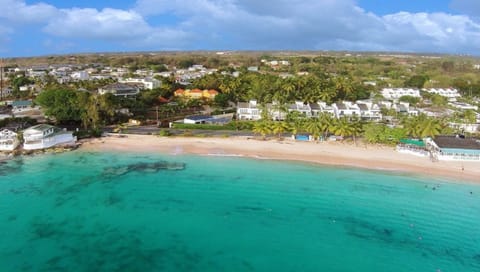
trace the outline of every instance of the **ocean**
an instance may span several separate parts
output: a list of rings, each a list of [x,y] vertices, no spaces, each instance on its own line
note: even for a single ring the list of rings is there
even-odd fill
[[[226,157],[162,154],[100,153],[78,150],[61,154],[16,158],[0,165],[0,271],[143,271],[353,271],[358,272],[391,271],[471,272],[480,271],[480,185],[403,174],[316,165],[306,163]]]

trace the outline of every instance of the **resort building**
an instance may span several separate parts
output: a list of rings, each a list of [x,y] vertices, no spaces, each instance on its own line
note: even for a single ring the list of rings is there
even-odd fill
[[[240,120],[257,120],[261,119],[261,109],[258,108],[257,102],[256,100],[252,100],[248,102],[239,102],[237,105],[237,119]]]
[[[292,111],[298,112],[303,115],[307,117],[312,117],[312,108],[310,104],[304,104],[304,103],[300,101],[296,101],[295,103],[290,105],[288,109],[289,112],[294,112]]]
[[[358,105],[347,101],[335,103],[330,106],[324,102],[312,103],[308,103],[306,104],[300,101],[295,101],[297,102],[285,106],[285,110],[281,110],[282,107],[276,103],[269,103],[265,106],[273,120],[285,120],[287,116],[287,112],[297,112],[306,117],[318,117],[320,114],[325,113],[335,118],[348,117],[356,117],[368,120],[377,121],[382,119],[382,116],[379,105],[370,102],[360,101]],[[243,102],[239,102],[237,106],[237,118],[240,120],[260,120],[262,111],[254,100],[247,103]]]
[[[345,102],[339,102],[332,104],[332,106],[335,112],[337,118],[348,117],[360,117],[360,109],[358,105],[348,101],[343,101]]]
[[[456,136],[438,136],[433,139],[428,137],[425,141],[428,151],[430,149],[433,159],[437,160],[446,161],[480,161],[480,139],[472,138],[468,138],[462,135],[458,135]]]
[[[76,141],[76,137],[74,137],[72,133],[50,125],[44,124],[40,124],[29,128],[23,131],[24,144],[23,145],[24,149],[29,150],[42,149],[47,148],[58,145],[65,145],[74,144]]]
[[[418,89],[406,88],[384,88],[381,93],[385,99],[390,100],[398,100],[400,97],[405,96],[409,96],[421,98],[420,92]]]
[[[381,111],[379,105],[374,103],[370,101],[357,101],[357,104],[360,110],[360,118],[364,120],[375,121],[379,121],[383,118],[382,117]]]
[[[102,95],[109,93],[113,94],[115,96],[119,96],[127,98],[130,97],[134,97],[139,94],[140,90],[138,87],[133,85],[121,83],[114,83],[103,87],[98,90],[98,93]]]
[[[331,106],[327,105],[326,102],[324,102],[320,101],[320,102],[310,104],[310,106],[312,110],[312,115],[313,117],[317,117],[322,113],[326,113],[332,117],[336,117],[335,113],[335,109]]]
[[[432,88],[428,89],[424,89],[422,90],[432,94],[437,94],[441,96],[446,97],[448,100],[449,101],[453,102],[457,100],[458,97],[461,97],[461,95],[459,94],[457,89],[451,88],[445,88],[447,89],[439,88]]]
[[[3,129],[5,130],[0,131],[0,151],[11,151],[15,149],[20,143],[19,139],[18,141],[17,133],[7,129]]]

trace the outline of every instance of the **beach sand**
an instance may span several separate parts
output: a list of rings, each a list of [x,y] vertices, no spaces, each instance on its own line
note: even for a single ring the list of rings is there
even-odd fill
[[[300,161],[329,165],[354,167],[377,170],[393,171],[408,174],[416,174],[454,181],[480,183],[480,162],[449,162],[443,161],[431,162],[428,157],[418,157],[411,155],[399,153],[392,147],[386,147],[374,145],[370,145],[335,142],[298,142],[288,139],[281,141],[273,139],[267,141],[243,137],[214,138],[178,137],[162,137],[146,135],[125,135],[125,137],[111,136],[86,140],[82,142],[81,150],[93,151],[158,152],[168,154],[190,154],[224,156],[241,156],[262,159],[272,159]]]

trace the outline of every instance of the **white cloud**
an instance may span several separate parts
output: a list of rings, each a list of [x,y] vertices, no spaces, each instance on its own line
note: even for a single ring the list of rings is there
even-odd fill
[[[40,23],[48,21],[50,18],[54,17],[58,11],[54,6],[48,4],[42,3],[38,3],[29,5],[24,2],[26,1],[12,0],[0,0],[0,6],[2,10],[0,13],[0,18],[16,24],[23,24]]]
[[[214,41],[209,46],[220,46],[225,48],[270,49],[321,49],[384,50],[452,52],[474,52],[480,48],[479,38],[480,32],[479,25],[471,18],[465,15],[454,15],[443,13],[417,13],[401,12],[381,17],[365,11],[356,5],[355,0],[278,0],[273,4],[267,1],[247,0],[138,0],[135,9],[144,16],[153,17],[157,15],[174,14],[182,21],[177,25],[185,31],[198,34],[206,41]],[[470,0],[470,5],[478,5],[479,1]],[[224,42],[217,37],[228,37]]]
[[[106,8],[100,11],[93,9],[68,9],[62,10],[59,16],[48,23],[44,30],[51,35],[74,39],[81,39],[105,41],[114,42],[135,47],[157,46],[170,48],[174,45],[178,47],[179,45],[184,46],[181,41],[188,35],[182,31],[163,27],[153,27],[148,24],[141,15],[134,11],[130,11]]]
[[[150,28],[140,15],[134,12],[107,8],[100,11],[93,9],[75,9],[62,10],[57,17],[48,22],[44,30],[55,36],[74,38],[101,39],[108,40],[121,40],[141,37],[147,34]]]
[[[34,24],[52,37],[62,38],[64,42],[75,41],[107,42],[111,44],[124,46],[129,49],[305,49],[372,50],[381,50],[465,53],[477,53],[480,48],[480,25],[474,15],[455,15],[443,13],[416,13],[402,12],[381,16],[369,13],[359,7],[356,0],[276,0],[274,4],[270,1],[246,0],[137,0],[132,10],[105,8],[101,10],[86,8],[60,9],[45,3],[28,4],[22,0],[1,0],[0,25],[4,26],[3,34],[7,36],[21,24]],[[466,14],[469,10],[480,11],[480,0],[452,0],[452,6]]]

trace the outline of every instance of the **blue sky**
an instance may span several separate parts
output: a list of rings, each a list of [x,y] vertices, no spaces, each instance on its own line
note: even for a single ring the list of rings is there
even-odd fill
[[[272,0],[268,1],[250,0],[114,0],[96,1],[50,0],[40,1],[28,0],[0,0],[0,57],[9,57],[94,52],[180,50],[340,50],[387,51],[441,53],[480,55],[480,0],[411,0],[397,1],[375,0]]]

